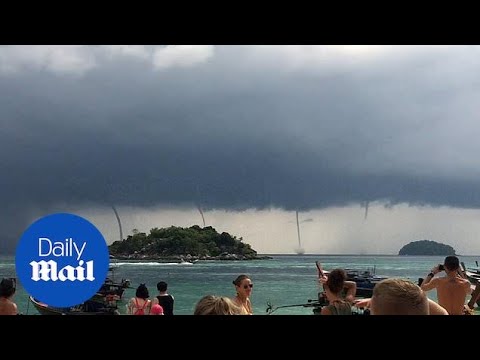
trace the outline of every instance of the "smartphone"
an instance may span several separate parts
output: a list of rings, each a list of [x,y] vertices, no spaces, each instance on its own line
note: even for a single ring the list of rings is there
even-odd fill
[[[440,264],[439,265],[439,271],[444,271],[445,269],[444,265]]]

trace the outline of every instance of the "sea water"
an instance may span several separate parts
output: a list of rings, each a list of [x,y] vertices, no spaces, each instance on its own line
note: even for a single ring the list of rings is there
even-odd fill
[[[345,268],[374,271],[378,275],[410,279],[417,284],[419,278],[425,277],[436,264],[443,263],[444,256],[386,256],[322,255],[272,255],[273,259],[248,261],[200,261],[194,264],[161,263],[153,262],[134,262],[120,261],[111,263],[115,268],[115,282],[125,278],[130,279],[132,288],[125,290],[124,300],[119,303],[119,311],[125,314],[125,303],[135,295],[135,288],[141,283],[145,283],[149,289],[151,298],[157,294],[156,283],[165,280],[168,284],[168,292],[175,297],[174,313],[180,315],[192,314],[196,303],[202,297],[209,294],[231,297],[235,296],[235,288],[232,282],[239,274],[248,274],[254,285],[251,299],[255,315],[266,314],[268,304],[275,306],[307,304],[309,300],[317,300],[319,289],[315,261],[320,261],[324,269]],[[38,314],[28,300],[28,295],[19,283],[14,300],[22,314]],[[13,256],[0,256],[0,277],[15,277],[15,262]],[[287,314],[312,315],[312,308],[302,306],[278,309],[274,314],[279,315]],[[460,261],[464,261],[467,267],[475,267],[475,261],[480,259],[478,256],[460,256]],[[434,289],[428,293],[430,298],[436,300],[436,293]]]

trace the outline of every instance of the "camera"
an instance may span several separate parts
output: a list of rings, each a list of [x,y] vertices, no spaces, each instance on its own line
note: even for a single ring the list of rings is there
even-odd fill
[[[440,271],[444,271],[445,269],[444,265],[443,264],[439,264],[438,268],[439,270]]]

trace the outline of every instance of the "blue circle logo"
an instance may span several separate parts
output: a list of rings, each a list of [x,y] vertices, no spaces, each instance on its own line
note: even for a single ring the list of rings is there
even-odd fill
[[[60,307],[68,307],[80,304],[86,301],[96,294],[106,279],[109,265],[109,252],[105,239],[97,228],[87,220],[79,216],[66,213],[60,213],[43,217],[32,224],[23,234],[16,249],[16,272],[22,284],[28,293],[36,299],[51,306]]]

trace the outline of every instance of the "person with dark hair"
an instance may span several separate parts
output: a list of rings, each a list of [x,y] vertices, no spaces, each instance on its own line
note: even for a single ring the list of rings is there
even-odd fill
[[[202,298],[197,304],[194,311],[194,315],[243,315],[243,310],[238,306],[230,299],[226,297],[222,297],[213,295],[207,295]]]
[[[430,273],[423,280],[420,286],[422,290],[427,291],[437,288],[437,296],[439,305],[446,309],[450,315],[461,315],[465,313],[465,302],[467,295],[471,294],[471,285],[468,279],[464,278],[460,270],[460,265],[458,257],[454,256],[447,256],[444,261],[444,263],[433,267]],[[440,271],[445,271],[446,276],[442,277],[435,277]]]
[[[353,303],[355,300],[356,293],[357,287],[356,283],[353,281],[344,280],[344,285],[345,295],[345,299],[351,303]],[[319,261],[315,261],[318,273],[318,281],[322,288],[323,290],[328,277],[328,272],[324,272],[321,265]],[[347,277],[347,275],[345,271],[345,280]],[[323,294],[319,294],[319,298],[321,295]]]
[[[171,295],[167,293],[168,284],[163,281],[161,281],[157,283],[157,290],[159,291],[159,295],[156,296],[153,300],[153,305],[158,304],[162,306],[164,313],[164,315],[173,315],[174,303],[174,297]]]
[[[151,300],[149,300],[149,293],[148,289],[145,284],[141,283],[136,290],[136,296],[131,299],[127,305],[127,315],[147,315],[150,313],[151,305]]]
[[[321,275],[320,280],[323,284],[325,293],[329,303],[329,305],[323,307],[321,311],[321,315],[352,315],[352,304],[355,298],[356,286],[355,282],[347,282],[347,276],[345,270],[341,269],[334,269],[327,275]],[[347,289],[347,296],[343,299],[343,292],[346,287]]]
[[[237,277],[233,282],[236,290],[236,295],[233,299],[233,302],[242,309],[244,313],[249,315],[253,315],[253,311],[251,303],[250,298],[252,292],[253,284],[250,278],[246,275],[242,274]]]
[[[0,315],[17,315],[18,313],[17,305],[13,301],[13,297],[16,291],[16,283],[15,279],[11,278],[3,278],[0,284]]]

